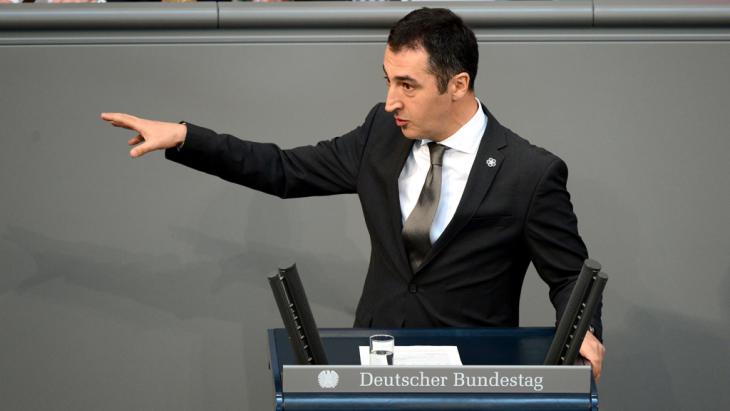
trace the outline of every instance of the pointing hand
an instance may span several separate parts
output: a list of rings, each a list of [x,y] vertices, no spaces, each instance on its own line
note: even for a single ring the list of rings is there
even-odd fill
[[[134,146],[130,152],[130,157],[138,157],[152,151],[170,148],[178,146],[184,142],[187,132],[187,126],[184,124],[165,122],[145,119],[122,113],[102,113],[101,118],[114,126],[128,129],[137,132],[137,135],[128,141],[129,146]]]

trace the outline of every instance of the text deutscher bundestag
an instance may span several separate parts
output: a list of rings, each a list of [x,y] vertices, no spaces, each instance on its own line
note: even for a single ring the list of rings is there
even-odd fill
[[[313,365],[284,365],[282,378],[283,392],[312,393],[430,393],[532,393],[536,394],[559,393],[590,393],[591,372],[589,366],[451,366],[434,367],[392,366],[349,366],[329,365],[325,366]]]
[[[483,375],[475,376],[466,375],[462,372],[452,372],[451,375],[428,375],[421,370],[414,375],[402,375],[398,373],[394,375],[375,375],[370,372],[360,372],[360,387],[449,387],[527,387],[535,391],[539,392],[543,390],[543,377],[519,374],[510,376],[502,375],[497,371],[488,376]]]

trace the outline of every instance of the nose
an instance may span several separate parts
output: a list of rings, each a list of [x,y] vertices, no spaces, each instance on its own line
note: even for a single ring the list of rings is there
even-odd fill
[[[388,89],[385,106],[385,111],[392,113],[402,109],[403,105],[402,101],[398,95],[396,87],[393,85],[389,85]]]

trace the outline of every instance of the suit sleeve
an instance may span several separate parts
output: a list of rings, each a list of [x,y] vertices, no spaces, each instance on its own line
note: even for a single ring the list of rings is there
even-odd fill
[[[227,134],[218,134],[211,130],[187,123],[188,131],[183,147],[179,149],[174,148],[166,150],[165,155],[167,159],[216,176],[228,181],[283,198],[352,193],[356,191],[357,180],[362,156],[377,107],[377,105],[368,115],[363,125],[342,136],[313,145],[284,150],[274,144],[246,141]]]
[[[525,228],[525,235],[533,263],[542,279],[547,283],[550,289],[550,299],[556,310],[557,322],[561,318],[584,261],[588,256],[585,244],[578,233],[577,222],[566,186],[568,175],[567,165],[561,160],[556,158],[546,169],[534,192],[528,212]],[[597,337],[602,339],[601,306],[600,304],[591,322]]]

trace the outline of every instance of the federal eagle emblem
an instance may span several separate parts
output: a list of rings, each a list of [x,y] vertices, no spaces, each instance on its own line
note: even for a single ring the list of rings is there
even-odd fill
[[[318,383],[321,388],[335,388],[338,384],[339,380],[339,376],[337,372],[333,370],[322,370],[318,375]]]

